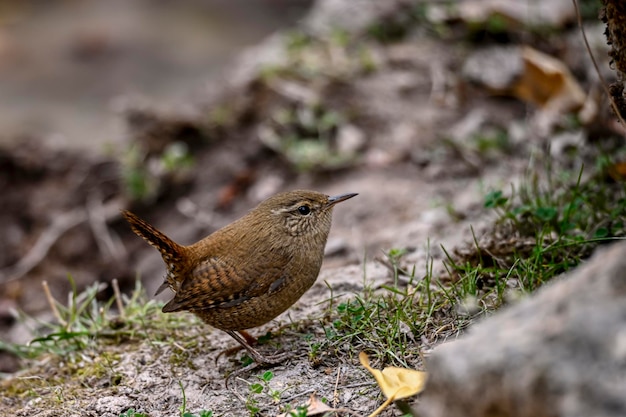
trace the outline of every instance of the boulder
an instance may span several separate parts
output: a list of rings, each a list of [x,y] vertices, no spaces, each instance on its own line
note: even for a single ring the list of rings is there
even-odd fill
[[[420,417],[485,416],[529,417],[568,416],[593,417],[626,416],[626,243],[619,243],[600,251],[585,264],[542,288],[536,294],[502,311],[478,324],[460,339],[444,344],[437,348],[426,364],[430,377],[420,405]]]

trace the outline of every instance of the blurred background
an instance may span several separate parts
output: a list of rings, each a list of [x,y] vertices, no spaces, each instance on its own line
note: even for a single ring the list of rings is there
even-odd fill
[[[171,1],[166,0],[110,1],[86,0],[48,1],[27,0],[23,1],[3,1],[0,7],[0,133],[0,141],[6,143],[24,136],[42,137],[47,143],[97,152],[103,151],[106,143],[119,136],[120,121],[115,117],[116,97],[138,95],[166,104],[201,97],[207,88],[209,79],[222,73],[244,47],[255,44],[273,32],[290,26],[305,13],[311,2],[303,0],[193,0]]]

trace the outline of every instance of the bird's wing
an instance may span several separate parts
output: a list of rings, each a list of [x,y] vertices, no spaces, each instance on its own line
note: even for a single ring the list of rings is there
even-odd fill
[[[232,265],[220,258],[212,257],[207,259],[195,267],[182,283],[180,288],[173,299],[164,306],[163,312],[171,312],[185,310],[203,310],[218,307],[225,307],[232,306],[270,291],[286,279],[282,276],[284,268],[273,267],[269,265],[259,264],[246,268],[239,265]],[[273,256],[272,265],[285,265],[288,261],[281,262]]]

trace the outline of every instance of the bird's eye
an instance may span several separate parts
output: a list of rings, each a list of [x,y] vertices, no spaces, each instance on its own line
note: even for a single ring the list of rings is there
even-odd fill
[[[309,206],[305,205],[298,207],[298,212],[302,215],[307,215],[310,213],[310,209]]]

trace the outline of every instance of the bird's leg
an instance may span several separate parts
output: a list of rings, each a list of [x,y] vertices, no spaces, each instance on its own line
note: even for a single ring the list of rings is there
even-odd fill
[[[251,346],[257,343],[258,339],[246,331],[244,330],[239,330],[238,332],[246,341]]]
[[[224,350],[219,353],[215,359],[216,363],[223,354],[229,356],[235,353],[244,348],[243,344],[235,347]],[[251,346],[257,343],[257,339],[246,331],[243,330],[238,331],[245,340]]]
[[[228,330],[226,332],[243,346],[248,352],[256,364],[261,365],[274,365],[278,364],[282,362],[290,356],[290,352],[284,352],[286,353],[270,356],[266,356],[262,355],[255,349],[251,345],[247,340],[253,340],[255,339],[246,332],[242,333]]]

